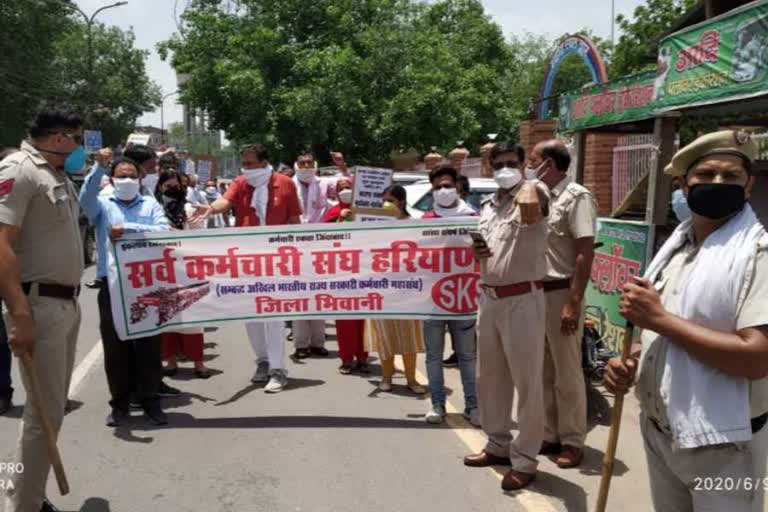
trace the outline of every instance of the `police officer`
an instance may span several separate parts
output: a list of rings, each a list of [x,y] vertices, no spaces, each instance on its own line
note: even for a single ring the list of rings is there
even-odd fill
[[[525,158],[523,147],[505,141],[496,145],[490,154],[499,191],[484,203],[479,223],[479,231],[486,243],[475,242],[474,253],[481,266],[481,281],[484,292],[481,296],[478,317],[478,359],[476,385],[481,425],[488,437],[488,442],[483,452],[465,457],[464,464],[473,467],[484,467],[494,465],[511,465],[512,469],[503,477],[502,488],[507,491],[521,489],[535,480],[537,457],[542,443],[544,422],[542,370],[544,354],[545,301],[542,281],[546,273],[547,222],[549,195],[546,186],[536,181],[525,181],[522,169]],[[515,390],[518,394],[518,437],[512,441],[512,408]]]
[[[69,106],[48,103],[41,107],[29,129],[29,140],[22,143],[20,151],[0,162],[0,293],[8,309],[10,347],[16,355],[29,354],[37,371],[49,418],[56,433],[61,427],[73,368],[80,321],[80,310],[77,300],[83,268],[83,252],[79,232],[79,208],[76,191],[64,171],[66,159],[82,144],[82,120]],[[7,476],[14,479],[13,489],[8,491],[6,510],[10,512],[31,512],[56,510],[44,497],[50,465],[39,413],[28,397],[24,410],[18,457],[25,471],[21,474]],[[22,374],[24,385],[28,387],[27,376]]]
[[[579,466],[583,457],[583,446],[587,431],[587,409],[586,390],[582,368],[581,335],[583,327],[583,299],[594,255],[595,226],[597,214],[595,201],[589,191],[566,176],[572,159],[563,141],[550,140],[536,144],[529,159],[529,167],[537,170],[538,178],[550,188],[552,202],[548,225],[547,274],[544,280],[544,289],[547,309],[544,369],[544,399],[546,415],[545,438],[541,452],[547,455],[557,455],[555,463],[562,468]]]
[[[746,201],[755,185],[751,166],[758,152],[756,143],[743,132],[721,131],[700,137],[675,155],[667,171],[678,178],[693,216],[676,229],[648,267],[647,279],[636,278],[625,287],[620,304],[621,314],[642,330],[642,359],[637,389],[641,410],[641,429],[646,452],[655,511],[701,511],[762,512],[768,449],[768,306],[768,236]],[[626,391],[633,383],[641,347],[635,347],[633,358],[623,361],[619,358],[610,361],[605,376],[606,387],[613,391]]]

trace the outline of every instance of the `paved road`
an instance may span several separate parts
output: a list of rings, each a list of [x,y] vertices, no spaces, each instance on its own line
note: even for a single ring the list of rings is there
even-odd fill
[[[422,420],[430,402],[406,393],[401,373],[394,394],[379,393],[376,388],[378,367],[374,360],[374,376],[340,376],[336,357],[289,363],[291,387],[280,395],[268,395],[248,381],[254,369],[251,353],[242,325],[228,325],[206,336],[206,357],[216,375],[208,381],[193,379],[190,369],[182,370],[173,384],[185,391],[183,397],[165,401],[171,424],[162,428],[149,428],[137,411],[130,425],[115,431],[104,426],[108,398],[99,341],[95,293],[87,290],[81,298],[84,314],[75,379],[70,395],[79,407],[67,416],[60,444],[73,493],[61,498],[51,478],[48,494],[61,510],[90,512],[189,511],[410,511],[586,511],[594,509],[611,399],[594,390],[590,397],[592,425],[584,464],[580,469],[561,470],[544,458],[538,480],[530,490],[508,495],[500,490],[501,471],[464,468],[462,456],[483,446],[483,434],[466,423],[457,412],[464,409],[458,370],[447,370],[452,413],[447,425],[429,426]],[[634,397],[627,400],[609,511],[640,512],[649,510],[648,487]],[[0,417],[0,461],[8,461],[14,449],[21,409],[17,407],[9,416]],[[330,349],[335,357],[334,329],[329,324]],[[16,403],[23,403],[23,392],[18,391]],[[83,282],[93,276],[90,268]]]

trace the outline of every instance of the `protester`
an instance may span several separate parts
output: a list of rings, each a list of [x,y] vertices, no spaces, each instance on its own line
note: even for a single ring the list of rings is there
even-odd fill
[[[182,185],[186,191],[186,202],[192,205],[208,204],[208,202],[203,191],[198,188],[197,176],[193,175],[181,173]]]
[[[45,399],[46,414],[56,437],[62,425],[75,357],[81,314],[77,299],[83,270],[83,251],[80,236],[77,194],[65,171],[82,165],[84,152],[76,151],[82,144],[82,119],[70,106],[46,102],[38,110],[29,128],[29,139],[22,142],[20,150],[0,161],[0,297],[8,310],[9,346],[16,356],[30,358],[39,380],[39,392]],[[28,392],[23,414],[16,460],[5,465],[23,466],[23,472],[0,474],[0,481],[7,480],[5,508],[7,512],[48,512],[56,509],[46,500],[46,484],[50,468],[49,455],[40,412]],[[24,377],[25,388],[29,381]]]
[[[620,302],[620,313],[642,331],[642,355],[637,391],[641,412],[641,431],[645,447],[654,510],[763,512],[768,441],[768,339],[768,236],[747,201],[754,188],[753,163],[758,154],[758,146],[745,132],[721,131],[702,136],[678,152],[666,170],[679,180],[693,217],[679,225],[649,265],[645,278],[634,277],[625,287]],[[605,375],[605,385],[611,392],[625,392],[633,384],[641,348],[636,344],[629,360],[611,359]],[[717,481],[749,482],[745,485],[707,486],[697,481]]]
[[[124,152],[123,156],[136,162],[140,165],[142,174],[141,178],[142,186],[140,193],[146,196],[154,196],[158,177],[158,160],[157,155],[153,149],[143,145],[133,145]]]
[[[329,198],[336,196],[335,185],[328,181],[320,180],[317,175],[318,167],[313,154],[309,150],[297,156],[294,168],[296,172],[294,180],[301,199],[302,211],[302,223],[309,224],[322,222],[329,207]],[[296,320],[292,321],[295,350],[294,357],[298,359],[304,359],[312,355],[324,357],[328,355],[328,350],[324,347],[326,339],[324,320]]]
[[[502,488],[507,491],[524,488],[535,479],[538,455],[543,438],[544,417],[542,376],[545,336],[545,301],[541,282],[546,273],[548,193],[546,186],[536,181],[524,181],[522,168],[526,153],[520,145],[504,141],[493,148],[491,158],[499,191],[484,202],[479,224],[479,232],[486,244],[475,242],[473,246],[476,259],[480,262],[482,290],[478,315],[478,348],[477,389],[482,427],[488,437],[488,443],[481,453],[464,457],[465,465],[475,467],[509,464],[513,468],[503,477]],[[515,392],[517,392],[519,436],[512,441],[512,408]]]
[[[11,372],[12,361],[12,357],[8,342],[7,331],[1,314],[0,316],[0,415],[9,411],[13,405],[12,400],[13,392]],[[18,151],[16,148],[3,148],[0,152],[0,162],[7,157]],[[2,308],[2,303],[0,303],[0,311]]]
[[[365,349],[364,336],[365,320],[336,320],[337,338],[341,363],[338,371],[345,376],[355,370],[362,373],[369,373],[368,354]],[[336,189],[339,200],[338,204],[329,209],[323,221],[329,223],[344,222],[352,219],[352,210],[353,182],[351,177],[341,177],[336,184]]]
[[[245,227],[267,225],[301,224],[301,208],[295,185],[291,179],[274,172],[268,161],[268,150],[260,144],[254,144],[244,148],[241,152],[242,175],[233,180],[226,193],[209,206],[198,206],[203,219],[211,215],[226,212],[234,207],[237,227]],[[288,383],[284,359],[285,344],[283,320],[258,322],[246,322],[246,329],[256,357],[257,369],[251,380],[255,383],[268,382],[264,392],[275,393],[282,391]]]
[[[11,365],[12,355],[8,343],[8,339],[5,322],[0,314],[0,415],[4,414],[10,410],[13,405],[12,401],[13,391],[11,373]]]
[[[578,466],[583,458],[583,448],[587,430],[587,411],[586,388],[582,366],[581,340],[583,331],[584,295],[590,274],[594,253],[597,207],[590,191],[572,181],[567,174],[572,159],[563,141],[551,140],[536,144],[529,159],[530,165],[538,174],[538,178],[550,188],[552,199],[548,224],[547,274],[543,284],[546,301],[546,339],[544,365],[545,436],[541,454],[556,455],[556,464],[563,469]]]
[[[105,366],[111,397],[110,403],[111,411],[106,420],[107,427],[117,427],[128,420],[132,393],[144,411],[149,422],[154,425],[163,425],[167,423],[167,418],[161,407],[158,396],[161,379],[161,339],[158,335],[127,341],[119,339],[113,320],[111,299],[107,282],[107,239],[115,240],[128,233],[168,231],[170,227],[163,208],[153,197],[140,195],[140,171],[138,163],[126,158],[118,159],[111,164],[110,175],[115,195],[107,197],[99,196],[99,184],[111,156],[111,151],[107,149],[99,151],[96,164],[86,178],[80,193],[80,204],[95,227],[99,257],[96,277],[102,280],[98,295],[100,330],[104,352]]]
[[[395,369],[394,355],[401,355],[404,365],[407,387],[414,393],[420,395],[425,393],[426,389],[416,380],[416,369],[417,353],[424,352],[423,330],[420,322],[415,320],[389,320],[369,320],[366,324],[365,332],[366,346],[379,353],[382,369],[382,379],[379,385],[381,391],[388,392],[392,390],[392,381]],[[409,215],[406,208],[406,191],[401,185],[394,185],[385,190],[383,198],[385,202],[385,208],[395,212],[398,219],[408,219]]]
[[[175,153],[171,150],[167,150],[160,155],[158,162],[158,172],[170,169],[179,170],[179,161]]]
[[[204,354],[204,334],[202,329],[191,328],[175,332],[165,332],[161,334],[163,359],[166,363],[163,374],[170,377],[175,376],[178,370],[178,355],[182,354],[194,364],[194,375],[201,379],[208,379],[211,375],[210,371],[206,368],[203,362]],[[200,221],[194,225],[189,222],[189,217],[195,212],[185,199],[183,189],[181,188],[182,174],[174,170],[165,170],[160,173],[155,194],[156,199],[163,207],[172,227],[178,230],[203,228],[205,221]]]
[[[210,204],[222,196],[216,186],[216,181],[211,179],[205,183],[205,187],[203,191],[205,200],[204,204]],[[207,228],[219,228],[228,227],[224,215],[220,214],[210,216],[207,220]]]
[[[178,153],[179,166],[178,170],[181,172],[190,176],[195,176],[196,172],[195,161],[191,159],[188,151],[184,150],[180,150]]]
[[[480,422],[475,389],[476,341],[475,332],[476,319],[469,320],[427,320],[423,322],[424,336],[426,347],[426,365],[432,404],[425,418],[428,423],[438,424],[443,422],[446,414],[446,395],[444,387],[443,362],[446,329],[450,332],[453,346],[456,353],[463,387],[465,403],[464,415],[474,426],[479,426]],[[456,187],[458,175],[457,171],[448,165],[439,165],[430,172],[429,178],[433,188],[434,208],[426,213],[423,218],[429,219],[448,217],[476,216],[476,212],[461,199]]]

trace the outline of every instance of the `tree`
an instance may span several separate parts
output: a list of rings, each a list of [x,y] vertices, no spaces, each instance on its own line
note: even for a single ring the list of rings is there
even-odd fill
[[[96,23],[92,29],[94,59],[92,76],[88,68],[86,26],[78,23],[60,37],[55,46],[54,73],[65,97],[86,112],[89,126],[102,130],[106,144],[117,144],[124,141],[135,125],[136,120],[145,112],[152,111],[160,104],[161,90],[146,74],[145,60],[150,52],[134,48],[135,38],[131,30],[123,31],[115,27],[109,27]]]
[[[70,102],[80,107],[87,115],[88,127],[102,129],[106,143],[113,144],[124,141],[139,116],[159,105],[159,89],[147,76],[144,62],[148,52],[135,49],[133,33],[97,24],[93,26],[94,60],[94,80],[90,82],[87,66],[86,24],[73,16],[72,11],[61,3],[49,0],[0,1],[0,23],[5,33],[13,35],[0,38],[0,53],[3,57],[3,64],[0,68],[0,111],[2,115],[0,126],[0,145],[17,145],[25,135],[25,128],[36,107],[42,100],[51,99]]]
[[[697,0],[647,0],[647,3],[636,8],[631,19],[619,14],[616,19],[621,35],[615,49],[610,70],[612,76],[618,77],[643,71],[655,70],[659,39],[661,35],[672,28],[674,23],[686,12],[698,4]]]
[[[332,148],[344,151],[354,161],[383,162],[394,147],[415,147],[423,151],[434,145],[447,150],[458,138],[475,145],[487,131],[512,131],[517,121],[516,112],[510,105],[513,58],[498,26],[490,21],[478,0],[445,0],[429,5],[411,0],[236,0],[234,10],[225,9],[225,1],[199,0],[186,12],[184,37],[177,36],[159,47],[164,54],[173,53],[173,67],[190,78],[181,91],[183,100],[210,113],[213,128],[225,130],[229,139],[240,142],[258,140],[273,146],[281,159],[290,161],[298,150],[311,144],[323,159]]]
[[[73,22],[66,16],[67,7],[38,0],[0,2],[0,22],[5,36],[0,39],[0,53],[3,63],[0,67],[0,110],[2,117],[0,124],[0,145],[17,146],[25,134],[25,127],[38,103],[44,98],[60,96],[56,81],[52,79],[52,65],[53,49],[59,32],[68,29]]]

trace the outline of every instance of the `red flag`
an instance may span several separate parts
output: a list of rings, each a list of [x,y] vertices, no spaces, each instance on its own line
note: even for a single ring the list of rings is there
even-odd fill
[[[14,179],[8,179],[0,181],[0,196],[3,196],[9,194],[12,190],[14,182]]]

